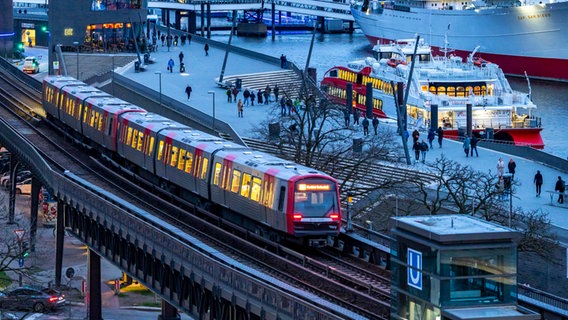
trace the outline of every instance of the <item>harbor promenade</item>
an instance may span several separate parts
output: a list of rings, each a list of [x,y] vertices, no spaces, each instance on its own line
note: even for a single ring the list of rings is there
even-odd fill
[[[121,69],[123,75],[159,92],[160,75],[155,72],[161,72],[162,94],[187,104],[187,113],[195,109],[210,115],[213,113],[213,95],[208,92],[215,92],[215,117],[231,125],[238,134],[244,137],[251,137],[251,129],[269,117],[273,117],[277,109],[273,108],[273,103],[269,105],[259,105],[244,107],[244,118],[238,118],[236,103],[229,103],[225,94],[225,89],[219,88],[215,82],[221,72],[225,51],[210,46],[209,55],[205,56],[204,43],[193,41],[188,45],[168,48],[160,47],[151,55],[155,60],[155,64],[148,64],[144,72],[135,72],[133,67]],[[546,213],[560,235],[560,240],[564,242],[568,241],[562,234],[568,233],[568,207],[558,207],[556,194],[551,201],[548,191],[552,191],[559,175],[564,180],[568,179],[568,173],[560,172],[541,163],[479,147],[479,157],[465,157],[461,142],[445,139],[441,150],[435,141],[434,148],[427,153],[426,164],[415,164],[411,167],[422,170],[442,156],[455,160],[478,171],[497,173],[497,161],[501,157],[505,163],[505,174],[507,170],[506,165],[512,157],[517,165],[515,177],[516,183],[513,200],[513,207],[521,207],[525,210],[541,210]],[[226,64],[225,77],[280,70],[280,66],[252,59],[238,54],[230,53]],[[537,170],[540,170],[544,178],[541,197],[537,197],[533,180]],[[185,73],[179,73],[179,52],[184,52]],[[174,71],[170,73],[166,68],[169,58],[175,61]],[[193,88],[189,101],[185,94],[185,87],[189,84]],[[358,132],[363,138],[362,127],[357,127]],[[379,127],[383,128],[388,125],[383,121]],[[422,132],[420,137],[426,139],[426,133]],[[279,57],[281,53],[275,52],[274,56]]]

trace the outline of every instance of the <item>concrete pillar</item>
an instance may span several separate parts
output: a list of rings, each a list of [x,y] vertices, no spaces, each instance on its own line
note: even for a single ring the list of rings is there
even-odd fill
[[[438,105],[436,104],[434,104],[430,106],[431,112],[431,128],[435,130],[437,129],[438,125],[439,118],[438,115]]]
[[[271,23],[272,39],[274,42],[275,38],[275,3],[273,0],[271,3],[271,16],[272,20]],[[281,25],[281,11],[279,11],[279,22]]]
[[[161,313],[158,319],[165,320],[174,320],[179,319],[177,313],[177,309],[165,300],[162,300],[161,311]]]
[[[207,38],[210,39],[211,37],[211,6],[210,2],[207,2],[206,4],[207,10],[206,8],[207,14],[206,13],[207,18]]]
[[[100,257],[94,250],[90,249],[88,251],[88,297],[87,299],[88,303],[88,307],[87,318],[90,320],[102,320],[102,309],[101,286],[101,270]]]
[[[39,195],[41,187],[41,181],[34,176],[32,178],[31,200],[30,223],[30,251],[35,252],[36,241],[37,229],[37,225],[39,202]]]
[[[347,83],[346,86],[346,107],[350,115],[353,113],[353,84],[351,83]]]
[[[205,31],[204,27],[205,23],[205,3],[202,2],[200,5],[201,13],[201,21],[200,23],[201,37],[204,37]],[[233,11],[233,15],[235,12],[237,11]]]
[[[61,287],[62,269],[62,265],[64,245],[64,222],[65,216],[64,211],[66,207],[64,206],[63,202],[58,200],[57,203],[56,233],[56,243],[55,266],[55,287]]]
[[[9,197],[8,220],[8,224],[14,224],[15,222],[15,182],[14,184],[17,168],[19,164],[13,154],[11,154],[10,157],[10,180],[11,178]]]

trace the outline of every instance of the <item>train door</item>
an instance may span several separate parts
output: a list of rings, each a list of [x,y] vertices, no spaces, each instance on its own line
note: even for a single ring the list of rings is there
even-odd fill
[[[227,156],[223,161],[223,166],[221,174],[221,187],[223,194],[222,204],[227,204],[228,198],[230,191],[230,186],[231,174],[233,167],[233,161],[235,158],[235,156]]]
[[[192,170],[192,174],[195,182],[193,191],[201,195],[206,195],[207,189],[206,173],[207,171],[207,162],[204,158],[204,153],[203,149],[198,146],[195,149],[194,161]]]
[[[274,206],[275,180],[274,172],[268,170],[264,175],[263,179],[261,199],[261,207],[264,212],[265,220],[276,229],[281,230],[285,230],[286,224],[286,216],[283,214],[278,214],[278,211],[273,210]]]
[[[144,140],[142,150],[143,155],[144,159],[142,164],[143,168],[144,168],[152,172],[154,172],[153,161],[153,155],[154,137],[155,136],[151,135],[151,131],[149,128],[145,128],[144,131]]]
[[[172,146],[172,138],[170,135],[171,133],[166,136],[160,139],[158,147],[158,151],[156,165],[156,172],[155,170],[156,175],[160,176],[169,181],[168,172],[168,164],[170,163]]]

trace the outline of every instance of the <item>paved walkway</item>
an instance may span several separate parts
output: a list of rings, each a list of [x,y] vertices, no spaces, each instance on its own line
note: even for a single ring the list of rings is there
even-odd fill
[[[156,59],[156,63],[148,66],[145,72],[136,73],[133,68],[124,70],[123,75],[159,91],[159,80],[156,71],[162,71],[162,93],[186,103],[191,107],[212,115],[212,96],[209,91],[215,92],[216,104],[216,117],[228,123],[242,136],[246,137],[250,136],[250,129],[274,113],[273,109],[267,106],[245,107],[244,118],[238,118],[236,104],[227,102],[224,90],[216,86],[214,79],[219,77],[225,52],[215,48],[209,49],[209,56],[205,56],[202,44],[195,41],[188,45],[170,48],[169,53],[165,47],[161,47],[151,56]],[[568,230],[568,207],[550,206],[551,200],[546,190],[554,190],[554,186],[558,176],[562,176],[564,180],[568,179],[568,174],[550,168],[540,163],[478,147],[479,151],[479,157],[465,157],[461,143],[445,139],[441,150],[436,146],[426,155],[429,163],[443,156],[470,166],[474,169],[483,172],[496,172],[496,163],[501,156],[506,165],[511,157],[517,164],[517,172],[514,178],[518,180],[518,185],[512,205],[527,210],[541,210],[548,213],[551,220],[554,225]],[[235,54],[229,54],[225,75],[235,75],[277,70],[279,66],[257,61]],[[175,72],[177,68],[179,51],[184,52],[187,73],[167,72],[166,67],[167,62],[170,57],[176,62]],[[537,198],[533,180],[536,170],[540,170],[544,178],[541,197]],[[190,101],[186,99],[184,91],[187,84],[191,85],[193,89]],[[421,138],[425,137],[425,133],[421,133]],[[552,203],[556,204],[556,197]]]

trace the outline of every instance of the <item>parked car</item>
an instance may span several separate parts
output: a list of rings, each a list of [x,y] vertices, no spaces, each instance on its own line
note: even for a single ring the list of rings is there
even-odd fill
[[[16,185],[16,194],[31,194],[32,182],[32,178],[28,178],[20,182],[19,181]]]
[[[19,287],[14,289],[8,290],[0,293],[0,309],[20,310],[31,310],[39,313],[48,310],[54,310],[61,306],[66,304],[66,301],[63,295],[57,291],[52,289],[43,289],[41,290],[29,287]]]
[[[33,74],[35,73],[39,73],[39,63],[35,57],[31,56],[30,57],[26,57],[24,61],[23,70],[24,73],[29,73]]]
[[[16,183],[21,182],[26,179],[31,177],[32,175],[31,171],[27,170],[22,170],[17,173],[16,178]],[[0,184],[5,188],[9,187],[11,179],[10,176],[10,172],[6,172],[0,179]]]

